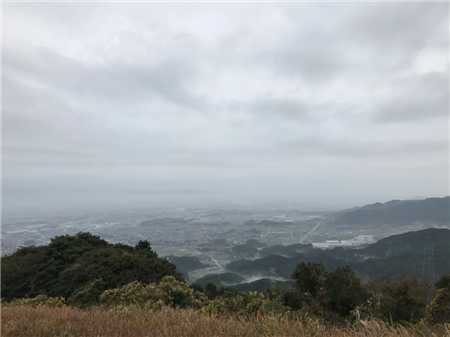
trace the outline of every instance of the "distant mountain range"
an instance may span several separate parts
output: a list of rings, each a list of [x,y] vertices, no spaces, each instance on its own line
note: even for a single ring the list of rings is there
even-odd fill
[[[444,225],[450,223],[450,197],[432,198],[421,200],[394,200],[384,203],[376,203],[357,208],[341,211],[334,214],[329,218],[337,225],[367,225],[376,224],[405,225],[419,222],[429,224]]]
[[[438,277],[449,272],[450,262],[450,230],[444,229],[431,228],[429,229],[390,236],[362,249],[338,248],[327,250],[312,249],[307,245],[298,245],[286,246],[283,250],[278,246],[274,246],[271,252],[272,254],[256,260],[239,260],[229,263],[226,267],[227,271],[249,276],[254,275],[270,276],[271,268],[275,269],[276,275],[288,279],[297,264],[302,261],[307,262],[322,263],[327,271],[331,271],[339,267],[349,266],[362,278],[380,279],[386,276],[396,277],[407,274],[419,279],[422,278],[424,255],[424,250],[433,248],[435,275]]]

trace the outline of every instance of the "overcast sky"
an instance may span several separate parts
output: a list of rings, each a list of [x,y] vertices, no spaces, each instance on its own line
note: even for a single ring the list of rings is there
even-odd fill
[[[158,190],[191,189],[255,195],[352,195],[373,194],[388,199],[421,196],[449,195],[449,3],[3,3],[3,199],[19,188],[124,188]]]

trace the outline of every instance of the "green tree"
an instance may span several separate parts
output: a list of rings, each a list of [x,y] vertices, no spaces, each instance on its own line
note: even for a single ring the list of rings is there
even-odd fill
[[[83,294],[84,288],[97,279],[102,279],[106,290],[121,286],[136,280],[146,283],[159,282],[164,276],[171,275],[182,281],[182,276],[175,271],[175,266],[165,259],[161,259],[152,251],[148,241],[140,241],[136,247],[119,244],[113,245],[92,234],[81,232],[73,236],[67,235],[53,238],[49,245],[38,247],[30,247],[22,248],[12,254],[1,259],[1,295],[6,301],[14,298],[33,297],[40,295],[69,298],[79,292],[78,299]]]
[[[212,299],[216,298],[218,294],[217,287],[212,283],[207,283],[205,286],[205,295],[209,298],[207,299]]]
[[[343,268],[339,268],[328,274],[325,281],[326,295],[323,306],[343,317],[347,317],[357,306],[367,302],[370,298],[370,294],[368,290],[361,282],[354,272],[348,267]]]
[[[427,311],[429,320],[432,324],[445,323],[450,323],[450,274],[442,276],[436,283],[436,289],[435,296],[433,300],[427,308]]]
[[[306,262],[302,262],[298,264],[292,274],[292,278],[296,280],[296,287],[300,289],[301,291],[309,293],[313,298],[317,298],[324,290],[326,275],[325,269],[322,264]]]
[[[428,298],[430,294],[431,290],[428,284],[419,281],[409,276],[405,276],[399,281],[388,278],[384,279],[380,285],[376,286],[374,293],[374,297],[378,299],[380,312],[382,316],[385,320],[395,322],[405,322],[416,323],[425,317],[426,309],[428,302]]]

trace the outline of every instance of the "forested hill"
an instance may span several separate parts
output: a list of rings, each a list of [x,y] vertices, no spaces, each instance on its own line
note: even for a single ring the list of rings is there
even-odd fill
[[[165,259],[161,259],[152,250],[148,241],[141,241],[134,247],[122,244],[111,244],[100,238],[89,233],[79,233],[74,236],[65,235],[53,238],[49,245],[34,247],[25,247],[8,256],[1,258],[1,296],[7,300],[15,298],[32,297],[42,294],[49,296],[62,296],[73,301],[83,296],[87,287],[95,286],[95,290],[100,294],[105,290],[123,286],[134,281],[140,281],[146,283],[159,282],[164,276],[171,275],[182,281],[182,276],[176,272],[174,265]]]
[[[450,197],[442,198],[431,198],[423,200],[406,200],[408,201],[393,200],[384,204],[378,203],[361,207],[356,209],[343,211],[336,214],[336,218],[334,220],[334,224],[339,225],[361,225],[380,224],[403,225],[418,222],[441,225],[449,224],[450,218]]]
[[[439,255],[447,253],[450,259],[450,232],[448,229],[438,228],[430,228],[425,230],[409,232],[401,234],[389,236],[360,250],[360,253],[373,257],[390,257],[395,255],[404,254],[422,253],[424,248],[425,247],[429,248],[433,247],[435,254]]]
[[[290,252],[289,256],[269,255],[257,260],[240,260],[229,263],[226,267],[228,271],[245,275],[260,275],[269,276],[269,272],[272,267],[278,276],[289,278],[296,265],[301,262],[321,263],[328,272],[349,265],[361,278],[381,279],[386,276],[399,277],[406,274],[421,280],[423,271],[423,256],[424,248],[430,250],[433,246],[434,258],[433,256],[436,277],[448,273],[450,262],[450,230],[431,228],[392,236],[384,239],[363,249],[350,249],[341,247],[328,250],[313,250],[300,253],[287,249],[294,246],[287,246],[285,252]]]

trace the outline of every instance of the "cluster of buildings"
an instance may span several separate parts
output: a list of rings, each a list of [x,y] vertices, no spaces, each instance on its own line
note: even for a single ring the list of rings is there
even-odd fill
[[[313,243],[312,242],[313,247],[323,249],[327,249],[337,247],[350,247],[362,245],[370,244],[374,242],[374,238],[373,235],[361,235],[349,240],[326,240],[325,242]]]

